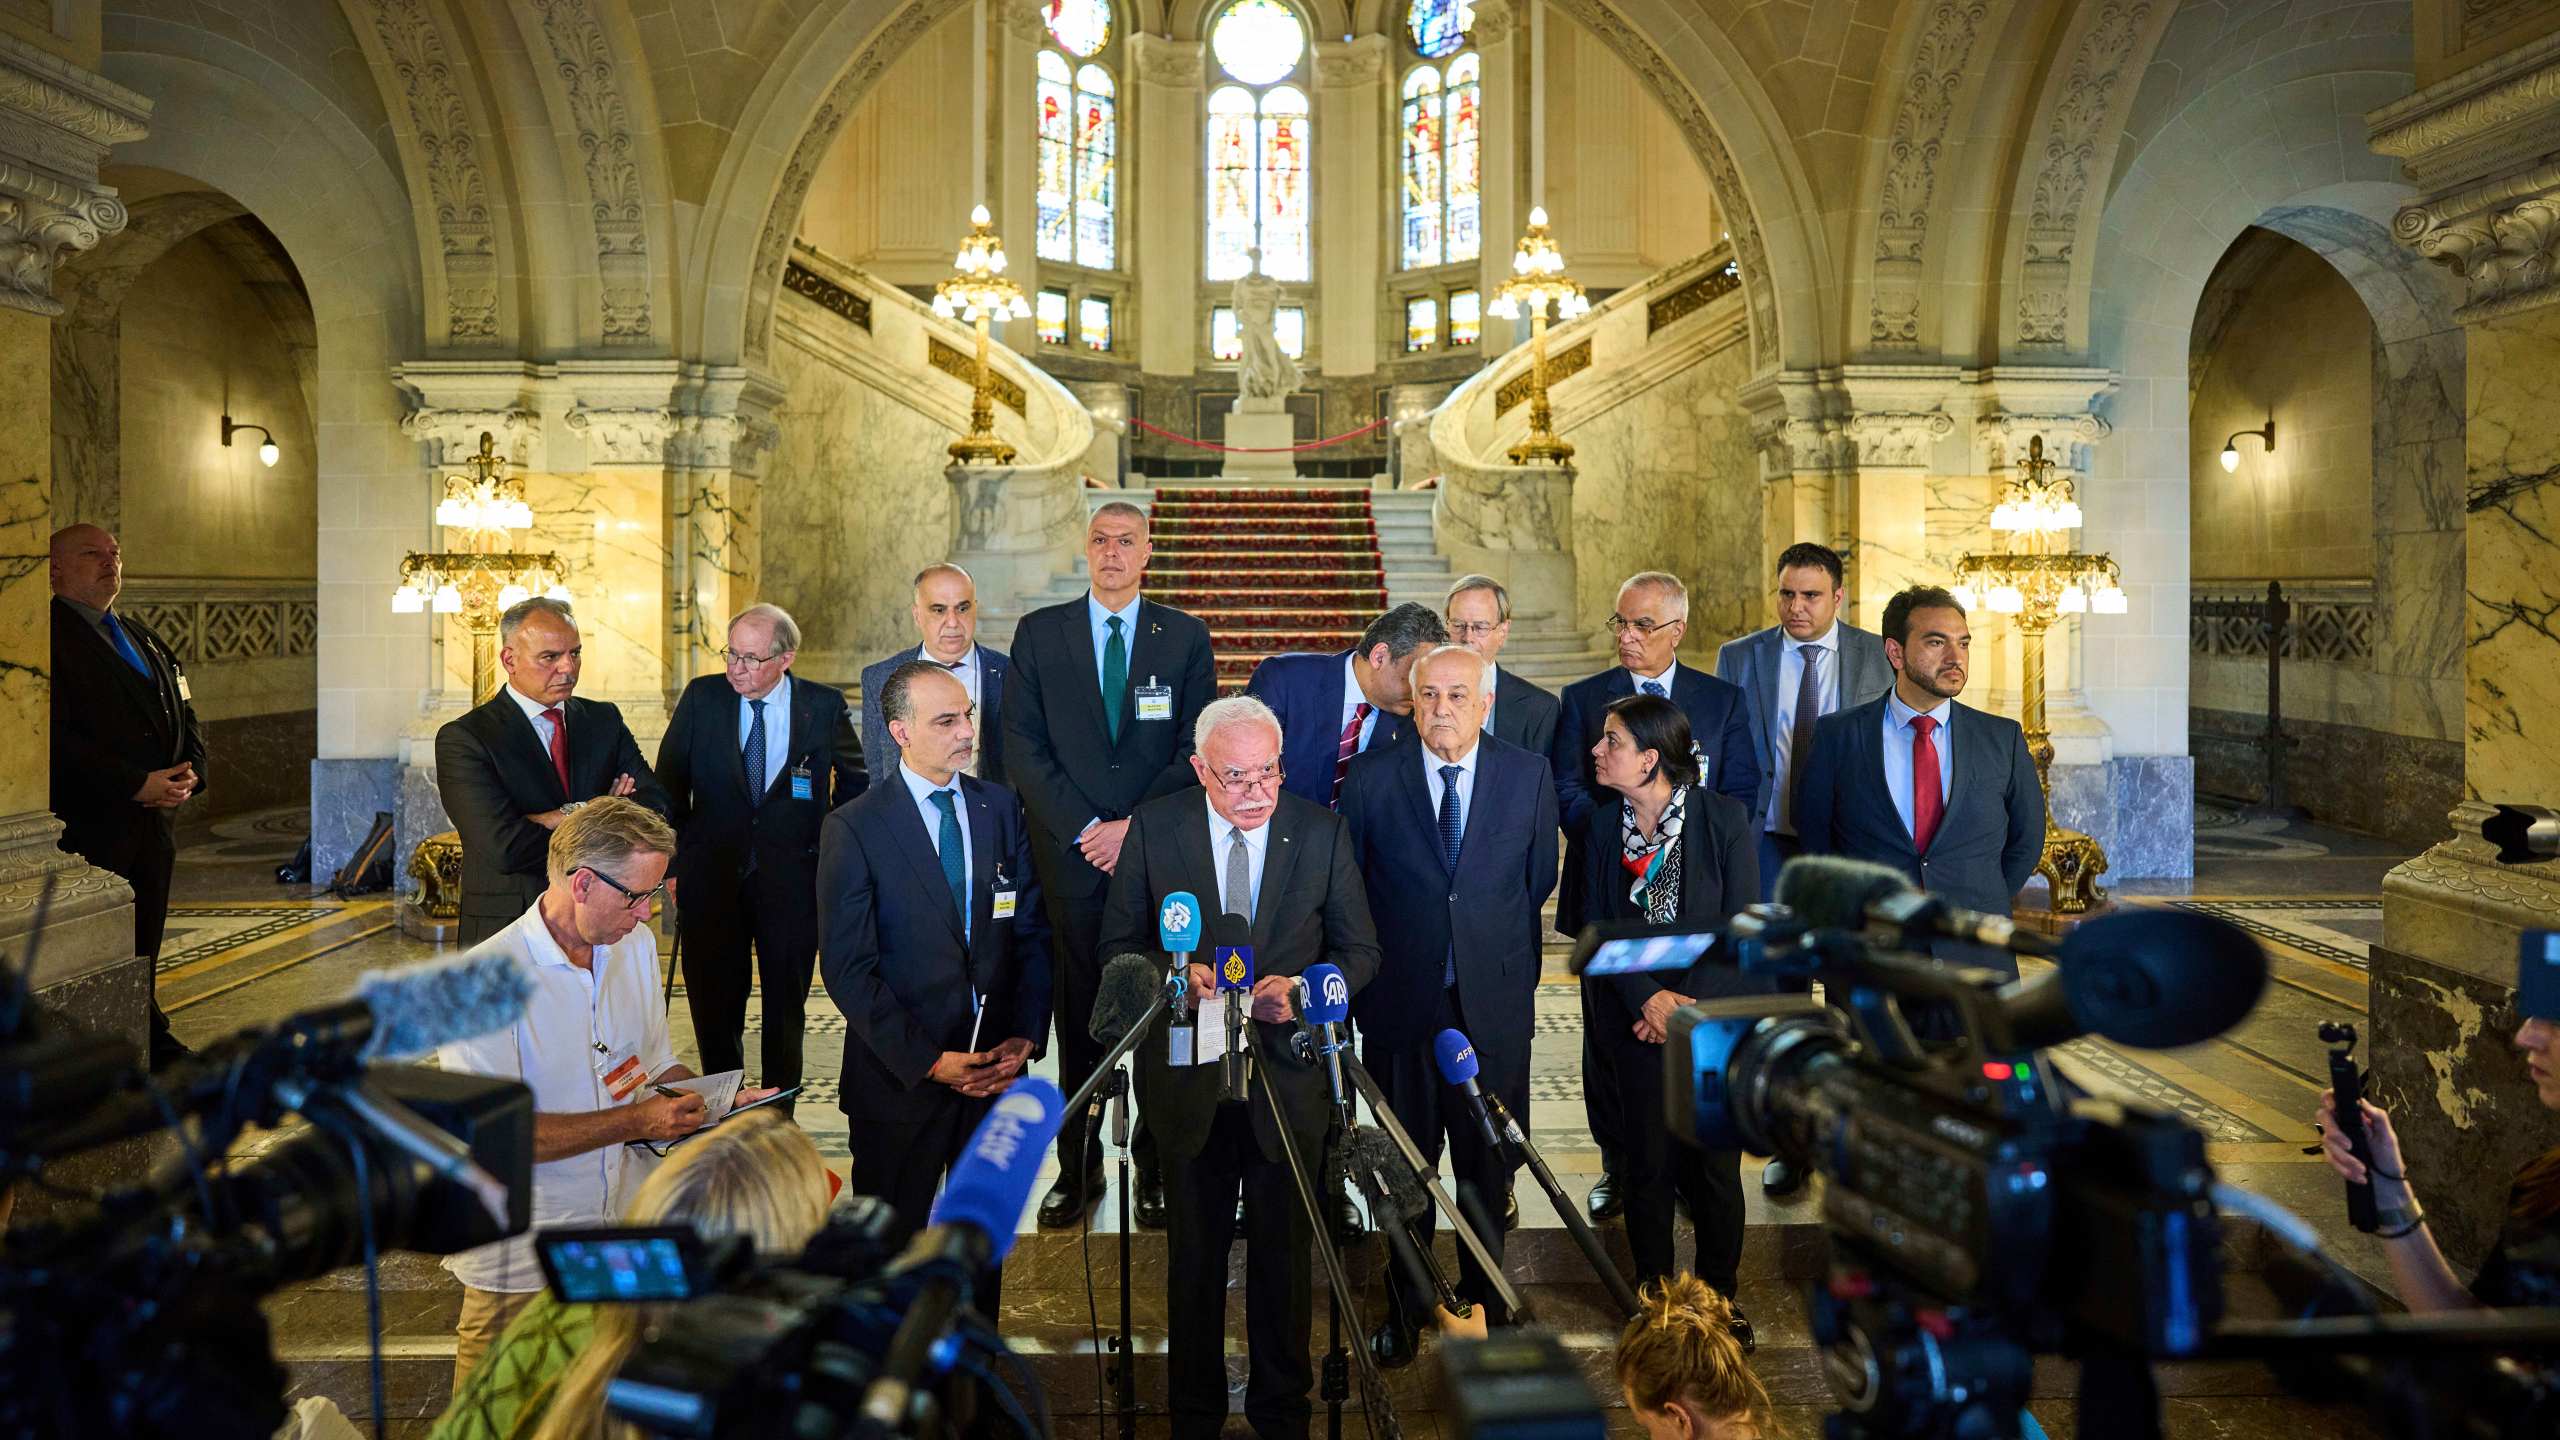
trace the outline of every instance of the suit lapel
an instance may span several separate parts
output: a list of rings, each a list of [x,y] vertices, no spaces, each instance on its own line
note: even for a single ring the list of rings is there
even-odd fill
[[[747,708],[732,689],[726,698],[728,724],[717,728],[728,736],[728,770],[741,794],[745,796],[751,809],[759,803],[760,797],[756,795],[750,782],[745,763],[746,723],[742,712]]]
[[[1075,646],[1075,672],[1083,682],[1074,687],[1078,702],[1089,718],[1097,746],[1105,750],[1115,749],[1111,736],[1110,723],[1101,698],[1101,653],[1092,641],[1092,608],[1096,603],[1089,592],[1082,605],[1066,616],[1068,633],[1063,639]]]
[[[1985,725],[1988,718],[1985,713],[1956,702],[1950,706],[1950,719],[1958,722],[1947,727],[1952,733],[1941,738],[1951,747],[1948,785],[1939,828],[1939,834],[1949,833],[1961,811],[1970,809],[1967,777],[1981,772],[1979,752],[1967,754],[1986,738]]]
[[[1180,858],[1174,868],[1179,883],[1176,888],[1187,888],[1201,901],[1204,915],[1213,916],[1224,911],[1219,852],[1212,841],[1209,809],[1204,800],[1201,804],[1185,807],[1175,827],[1174,847]]]
[[[1908,823],[1902,820],[1899,809],[1892,804],[1892,793],[1887,780],[1881,734],[1888,713],[1886,701],[1878,701],[1865,720],[1853,723],[1853,738],[1864,758],[1861,763],[1872,774],[1873,793],[1883,799],[1888,810],[1892,812],[1906,844],[1916,854],[1918,848]]]
[[[973,652],[981,674],[980,726],[991,731],[997,727],[1005,674],[982,645]]]
[[[560,781],[539,727],[519,706],[506,686],[502,685],[500,692],[486,703],[503,736],[518,752],[520,759],[531,765],[557,795],[560,803],[565,804],[570,797]],[[567,726],[569,707],[564,705],[562,725]],[[575,727],[568,727],[571,745],[575,744]],[[575,752],[571,749],[570,754],[574,765]]]
[[[1259,947],[1268,945],[1271,939],[1273,918],[1279,897],[1286,891],[1295,863],[1297,847],[1293,840],[1297,827],[1289,816],[1289,806],[1284,803],[1275,808],[1272,819],[1267,823],[1268,834],[1262,875],[1252,925],[1253,942]]]
[[[982,972],[976,963],[978,948],[990,941],[994,920],[992,908],[998,860],[996,849],[996,823],[982,783],[965,775],[955,777],[969,815],[969,846],[971,858],[969,897],[972,912],[969,939],[973,985],[980,973],[993,973],[991,968]]]
[[[901,854],[916,879],[938,898],[937,910],[947,921],[955,941],[965,941],[961,917],[950,896],[948,883],[942,871],[933,833],[926,828],[924,817],[902,777],[892,776],[888,784],[893,793],[885,807],[896,848]]]
[[[1422,835],[1426,837],[1436,859],[1440,859],[1445,873],[1447,868],[1440,844],[1436,809],[1432,802],[1429,785],[1420,763],[1396,763],[1395,768],[1398,774],[1395,784],[1399,792],[1405,796],[1412,809]]]

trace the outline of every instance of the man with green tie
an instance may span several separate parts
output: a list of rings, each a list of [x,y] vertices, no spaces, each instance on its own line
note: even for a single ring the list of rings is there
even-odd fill
[[[1107,893],[1131,813],[1141,801],[1197,783],[1189,765],[1193,723],[1216,694],[1215,663],[1208,631],[1199,619],[1140,597],[1150,551],[1148,515],[1135,505],[1115,500],[1095,510],[1085,546],[1091,587],[1086,597],[1031,612],[1017,626],[1003,720],[1007,776],[1029,814],[1034,859],[1051,919],[1060,1084],[1071,1091],[1088,1075],[1105,1048],[1087,1032],[1103,961],[1096,951]],[[1061,1176],[1039,1209],[1040,1224],[1053,1228],[1075,1225],[1100,1193],[1102,1169],[1098,1147],[1088,1147],[1082,1116],[1070,1116],[1060,1135]],[[1139,1171],[1138,1220],[1153,1227],[1164,1223],[1163,1184],[1142,1115],[1136,1146]]]

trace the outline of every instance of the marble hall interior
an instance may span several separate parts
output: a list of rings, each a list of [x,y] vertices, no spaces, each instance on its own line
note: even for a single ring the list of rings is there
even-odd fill
[[[494,590],[450,584],[472,551],[521,556],[497,583],[570,596],[585,645],[579,695],[613,702],[652,757],[687,681],[719,671],[729,616],[771,602],[803,631],[794,673],[859,696],[863,668],[914,643],[911,577],[947,559],[974,578],[983,644],[1004,649],[1024,613],[1083,594],[1088,515],[1121,500],[1157,517],[1148,597],[1202,616],[1230,691],[1269,653],[1345,650],[1377,613],[1481,572],[1509,589],[1507,671],[1555,690],[1614,665],[1607,622],[1624,576],[1669,570],[1689,588],[1682,665],[1774,622],[1777,555],[1812,540],[1846,557],[1846,621],[1871,629],[1905,586],[1966,583],[1976,658],[1964,697],[2045,739],[2055,868],[2016,900],[2031,928],[2142,908],[2211,914],[2257,937],[2273,968],[2257,1010],[2212,1042],[2164,1052],[2075,1039],[2054,1061],[2093,1097],[2173,1112],[2201,1132],[2216,1175],[2303,1214],[2384,1309],[2401,1302],[2382,1242],[2352,1230],[2314,1130],[2332,1021],[2352,1021],[2446,1258],[2467,1279],[2505,1220],[2506,1179],[2560,1139],[2515,1046],[2518,936],[2560,923],[2560,855],[2530,823],[2560,784],[2560,6],[2482,0],[0,0],[0,947],[57,1015],[146,1045],[152,997],[193,1047],[347,995],[361,974],[459,954],[436,733],[490,693]],[[165,936],[138,954],[132,885],[63,847],[58,758],[90,727],[56,707],[55,534],[77,524],[114,535],[125,571],[119,600],[182,664],[205,743],[204,788],[179,806]],[[337,1272],[264,1301],[292,1397],[325,1396],[370,1434],[427,1436],[450,1397],[459,1287],[431,1258],[392,1253],[381,1266],[384,1394],[376,1411],[363,1277]],[[1023,1229],[1001,1317],[1068,1437],[1118,1433],[1100,1369],[1116,1303],[1119,1208],[1106,1199],[1087,1232]],[[1803,1292],[1823,1266],[1824,1186],[1765,1196],[1747,1159],[1743,1282],[1776,1435],[1815,1436],[1833,1402]],[[1640,1434],[1608,1369],[1617,1320],[1546,1196],[1523,1181],[1511,1272],[1593,1377],[1615,1433]],[[2158,1372],[2167,1435],[2387,1434],[2355,1407],[2298,1398],[2250,1364],[2169,1362]],[[1576,1203],[1601,1167],[1583,1107],[1582,1016],[1562,934],[1546,943],[1528,1123]],[[837,1090],[844,1018],[813,992],[801,1122],[839,1175],[855,1153]],[[1165,1236],[1136,1232],[1139,1434],[1165,1435]],[[135,1139],[11,1196],[20,1228],[175,1148]],[[2233,1315],[2277,1318],[2276,1241],[2237,1223],[2226,1246]],[[1455,1433],[1426,1354],[1389,1380],[1407,1434]],[[525,502],[495,547],[447,499],[494,476]],[[1274,341],[1298,373],[1277,404],[1239,409],[1248,346]],[[2048,1361],[2029,1408],[2056,1435],[2080,1418],[2077,1372]],[[2078,524],[2021,538],[2017,502],[2068,487]],[[2034,544],[2089,577],[2060,593],[2019,562]],[[1245,1289],[1230,1294],[1230,1366],[1242,1410]],[[1374,1302],[1385,1266],[1374,1240],[1346,1257]],[[696,1063],[687,989],[671,986],[670,1033]],[[954,269],[968,243],[1001,245],[1005,268]]]

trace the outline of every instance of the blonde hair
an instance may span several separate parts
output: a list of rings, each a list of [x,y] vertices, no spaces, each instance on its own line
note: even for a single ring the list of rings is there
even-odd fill
[[[561,821],[553,831],[546,850],[549,876],[555,884],[582,868],[616,868],[629,857],[643,853],[673,856],[678,841],[674,829],[657,813],[630,799],[609,796],[593,799]]]
[[[1731,1326],[1735,1314],[1731,1301],[1694,1275],[1683,1272],[1646,1286],[1639,1296],[1639,1311],[1623,1331],[1616,1358],[1617,1376],[1631,1403],[1645,1410],[1663,1410],[1675,1401],[1686,1401],[1708,1420],[1744,1418],[1765,1427],[1771,1414],[1768,1394],[1748,1363]]]
[[[829,1195],[823,1164],[807,1132],[770,1110],[759,1110],[724,1123],[682,1146],[641,1185],[625,1217],[630,1224],[689,1223],[706,1241],[735,1236],[748,1240],[760,1255],[796,1255],[824,1224]],[[599,1308],[591,1337],[561,1376],[531,1440],[589,1440],[601,1434],[637,1437],[637,1429],[604,1421],[604,1391],[646,1331],[666,1317],[672,1306],[609,1305]]]

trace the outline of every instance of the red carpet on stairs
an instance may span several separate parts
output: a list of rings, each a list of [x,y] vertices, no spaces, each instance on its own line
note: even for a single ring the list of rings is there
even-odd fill
[[[1384,569],[1368,490],[1168,487],[1153,495],[1147,597],[1198,615],[1212,632],[1222,692],[1239,691],[1262,656],[1287,651],[1336,651],[1349,647],[1386,604]]]

